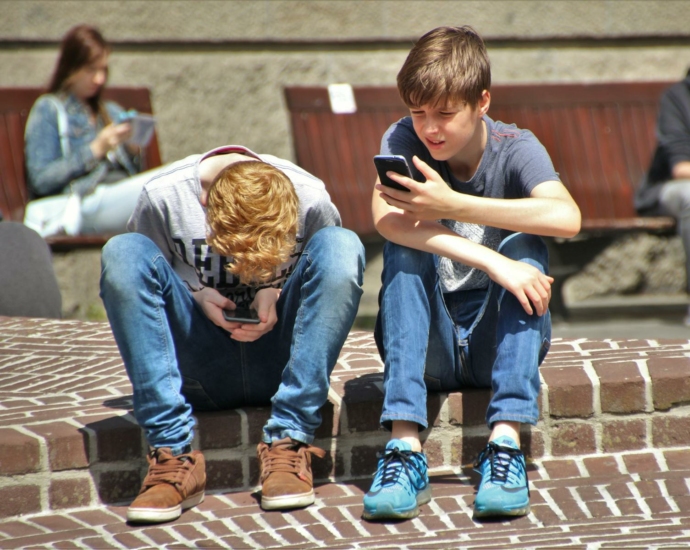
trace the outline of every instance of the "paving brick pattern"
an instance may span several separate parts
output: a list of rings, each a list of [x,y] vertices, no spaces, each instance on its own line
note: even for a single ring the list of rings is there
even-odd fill
[[[378,427],[382,398],[382,367],[370,332],[352,332],[332,376],[332,385],[316,443],[330,452],[314,465],[320,499],[310,509],[286,514],[261,512],[251,492],[258,478],[254,450],[269,408],[253,408],[198,414],[197,445],[207,457],[210,493],[205,503],[173,524],[138,529],[123,524],[124,504],[135,495],[145,470],[145,441],[131,414],[131,390],[108,324],[0,317],[0,547],[142,548],[168,546],[255,548],[296,547],[361,548],[509,547],[689,547],[690,455],[686,448],[690,424],[690,340],[555,340],[541,371],[540,424],[523,434],[523,445],[532,461],[532,515],[509,523],[474,523],[471,514],[475,480],[467,466],[487,439],[483,415],[490,395],[487,389],[428,395],[428,415],[433,428],[422,433],[434,478],[435,499],[415,521],[380,525],[360,521],[362,492],[375,465],[375,455],[388,438]]]
[[[405,522],[371,523],[361,519],[363,493],[369,484],[367,479],[317,485],[317,502],[309,508],[288,512],[263,512],[258,505],[257,495],[248,491],[208,495],[204,503],[186,512],[175,522],[153,526],[129,526],[124,520],[126,508],[122,506],[85,507],[58,512],[22,515],[0,521],[0,548],[230,548],[427,549],[450,548],[577,548],[598,549],[621,548],[690,548],[690,449],[589,455],[565,459],[539,459],[530,464],[532,510],[528,516],[510,521],[476,521],[471,517],[477,476],[467,468],[436,472],[432,477],[434,499],[422,508],[419,518]]]

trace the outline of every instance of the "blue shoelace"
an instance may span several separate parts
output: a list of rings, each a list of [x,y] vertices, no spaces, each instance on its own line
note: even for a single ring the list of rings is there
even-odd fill
[[[488,460],[490,467],[490,481],[499,484],[507,484],[511,463],[515,460],[518,470],[517,475],[523,474],[525,481],[525,486],[529,492],[525,462],[521,458],[525,455],[518,449],[499,445],[493,442],[489,442],[487,446],[479,455],[474,465],[475,471],[482,473],[479,469],[484,460]]]
[[[418,454],[412,451],[400,451],[396,446],[392,449],[388,449],[383,453],[378,453],[377,457],[384,460],[382,466],[378,471],[382,470],[381,481],[381,487],[395,484],[400,476],[403,469],[416,490],[421,490],[425,487],[424,474],[417,462],[413,459],[413,455]],[[417,474],[416,478],[419,482],[416,481],[411,469]],[[396,466],[399,462],[403,467]]]

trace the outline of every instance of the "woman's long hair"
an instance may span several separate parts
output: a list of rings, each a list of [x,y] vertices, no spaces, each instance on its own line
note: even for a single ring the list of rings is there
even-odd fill
[[[47,90],[51,93],[56,93],[64,90],[67,80],[75,73],[105,53],[110,53],[110,47],[98,29],[90,25],[82,24],[71,28],[63,38],[59,58]],[[102,86],[94,96],[85,100],[95,115],[101,114],[106,125],[110,122],[107,112],[101,101],[101,95],[105,86]]]

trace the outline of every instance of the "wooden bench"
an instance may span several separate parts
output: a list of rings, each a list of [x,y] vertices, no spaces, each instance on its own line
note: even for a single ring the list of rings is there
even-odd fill
[[[633,201],[635,190],[647,169],[656,143],[655,130],[659,96],[672,82],[616,82],[589,84],[529,84],[492,86],[489,117],[531,130],[547,149],[563,182],[567,186],[582,212],[582,232],[577,238],[565,243],[566,248],[555,248],[553,239],[548,240],[552,250],[552,272],[557,279],[551,310],[565,314],[559,289],[566,276],[578,271],[603,246],[584,241],[583,237],[604,236],[611,238],[623,231],[669,232],[675,225],[674,219],[667,217],[639,217],[635,211]],[[372,189],[376,175],[371,157],[379,152],[381,137],[391,123],[409,114],[395,87],[354,87],[357,110],[354,114],[334,114],[331,109],[327,87],[289,87],[284,90],[290,115],[297,163],[324,181],[343,218],[343,224],[356,232],[365,240],[377,238],[370,211]]]
[[[43,93],[45,89],[34,87],[0,88],[0,211],[4,220],[22,221],[28,198],[24,160],[24,130],[29,112],[36,99]],[[149,89],[142,87],[108,87],[104,94],[105,98],[116,102],[128,109],[134,109],[146,113],[153,113]],[[102,246],[110,235],[94,235],[72,236],[60,235],[45,239],[53,250],[63,250],[87,246]],[[161,165],[160,153],[156,133],[144,152],[143,169],[150,169]]]

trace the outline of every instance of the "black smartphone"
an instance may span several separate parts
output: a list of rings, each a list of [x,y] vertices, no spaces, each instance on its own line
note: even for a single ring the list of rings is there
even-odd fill
[[[249,324],[256,324],[260,323],[257,311],[251,308],[236,308],[235,310],[223,309],[223,316],[226,321]]]
[[[382,184],[403,191],[409,192],[409,189],[397,183],[385,174],[390,171],[403,175],[412,179],[410,168],[404,156],[400,155],[376,155],[374,158],[374,163],[376,167],[379,178]]]

